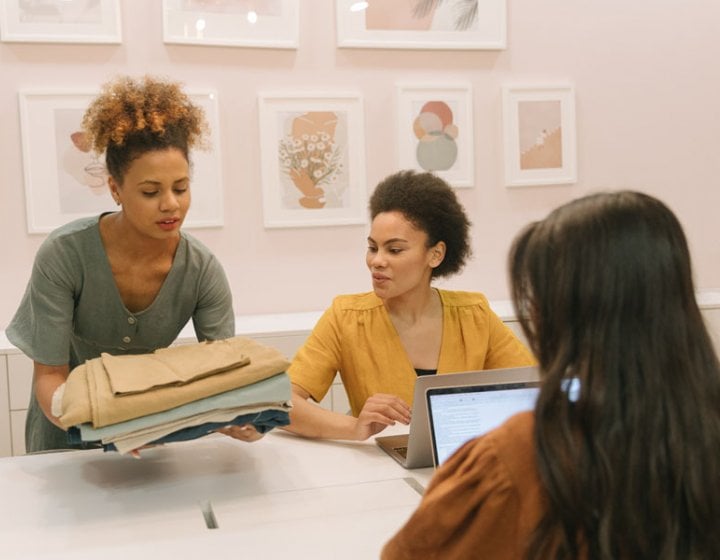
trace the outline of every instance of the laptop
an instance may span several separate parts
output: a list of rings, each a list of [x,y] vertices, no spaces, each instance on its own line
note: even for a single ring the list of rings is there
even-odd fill
[[[422,468],[433,466],[432,446],[427,411],[426,392],[431,389],[445,387],[481,386],[490,384],[538,381],[538,372],[535,366],[473,371],[449,374],[418,376],[415,383],[412,416],[408,434],[385,436],[377,436],[375,440],[377,445],[406,469]]]
[[[430,431],[433,466],[440,466],[464,443],[499,426],[514,414],[534,409],[539,390],[539,380],[511,381],[506,380],[501,382],[471,386],[429,388],[426,392],[427,415]]]

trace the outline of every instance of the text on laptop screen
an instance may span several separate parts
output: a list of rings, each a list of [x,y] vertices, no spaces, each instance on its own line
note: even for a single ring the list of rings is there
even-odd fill
[[[428,411],[436,466],[440,465],[464,443],[497,427],[514,414],[520,412],[534,409],[535,403],[539,390],[537,383],[516,383],[512,384],[430,389],[427,394]]]

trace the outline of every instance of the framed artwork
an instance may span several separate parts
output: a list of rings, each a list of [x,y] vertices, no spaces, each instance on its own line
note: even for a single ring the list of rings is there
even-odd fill
[[[433,172],[455,187],[474,187],[474,160],[472,98],[470,85],[397,84],[397,128],[399,156],[398,158],[399,168]]]
[[[577,179],[576,146],[576,133],[574,87],[568,84],[540,86],[504,86],[503,91],[503,117],[505,157],[505,181],[507,186],[519,186],[575,183]]]
[[[431,49],[453,49],[457,50],[476,49],[504,49],[506,45],[507,10],[505,0],[369,0],[361,2],[353,0],[336,0],[337,41],[338,47],[363,48]]]
[[[119,0],[0,0],[0,40],[10,42],[77,43],[121,43],[121,24]]]
[[[193,44],[198,45],[295,49],[298,45],[299,23],[299,0],[163,0],[163,30],[165,43]]]
[[[264,227],[301,227],[367,223],[367,195],[365,179],[364,119],[362,98],[356,93],[308,93],[304,94],[260,93],[259,98],[259,118],[264,218]]]
[[[40,91],[20,91],[19,96],[28,233],[46,233],[72,220],[118,209],[109,193],[107,182],[108,176],[103,158],[92,151],[81,129],[81,121],[86,108],[98,92],[93,90],[77,91],[44,90]],[[191,154],[192,168],[192,203],[184,227],[213,227],[223,225],[222,186],[217,108],[217,95],[213,92],[192,92],[191,99],[205,110],[211,132],[209,151],[194,150]]]

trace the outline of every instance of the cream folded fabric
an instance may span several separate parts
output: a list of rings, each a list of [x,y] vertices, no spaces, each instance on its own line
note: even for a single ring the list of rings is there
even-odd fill
[[[101,359],[114,394],[126,394],[142,392],[166,385],[182,384],[226,370],[247,365],[251,359],[241,350],[242,342],[237,338],[209,341],[200,343],[159,349],[150,354],[134,355],[113,355],[103,352]],[[143,374],[137,375],[140,370]]]
[[[290,364],[279,351],[243,337],[230,339],[234,348],[249,359],[249,364],[223,371],[182,384],[165,385],[144,392],[115,395],[101,357],[88,361],[72,370],[67,380],[62,403],[63,413],[59,420],[65,428],[88,422],[97,428],[166,410],[203,398],[248,385],[285,371]],[[142,378],[146,373],[146,366],[138,362],[135,375]],[[148,368],[155,364],[155,359],[147,362]],[[186,345],[189,350],[199,345]],[[213,347],[218,341],[208,346]]]
[[[143,446],[184,428],[214,422],[229,422],[240,415],[258,413],[268,410],[288,411],[290,406],[277,403],[272,404],[238,407],[231,409],[222,409],[210,411],[141,430],[120,436],[103,439],[103,443],[113,443],[119,453],[123,454]]]

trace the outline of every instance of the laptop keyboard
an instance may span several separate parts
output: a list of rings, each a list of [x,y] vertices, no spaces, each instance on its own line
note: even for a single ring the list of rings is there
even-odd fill
[[[405,446],[403,447],[398,447],[392,448],[405,459],[407,456],[407,452],[408,448]]]

